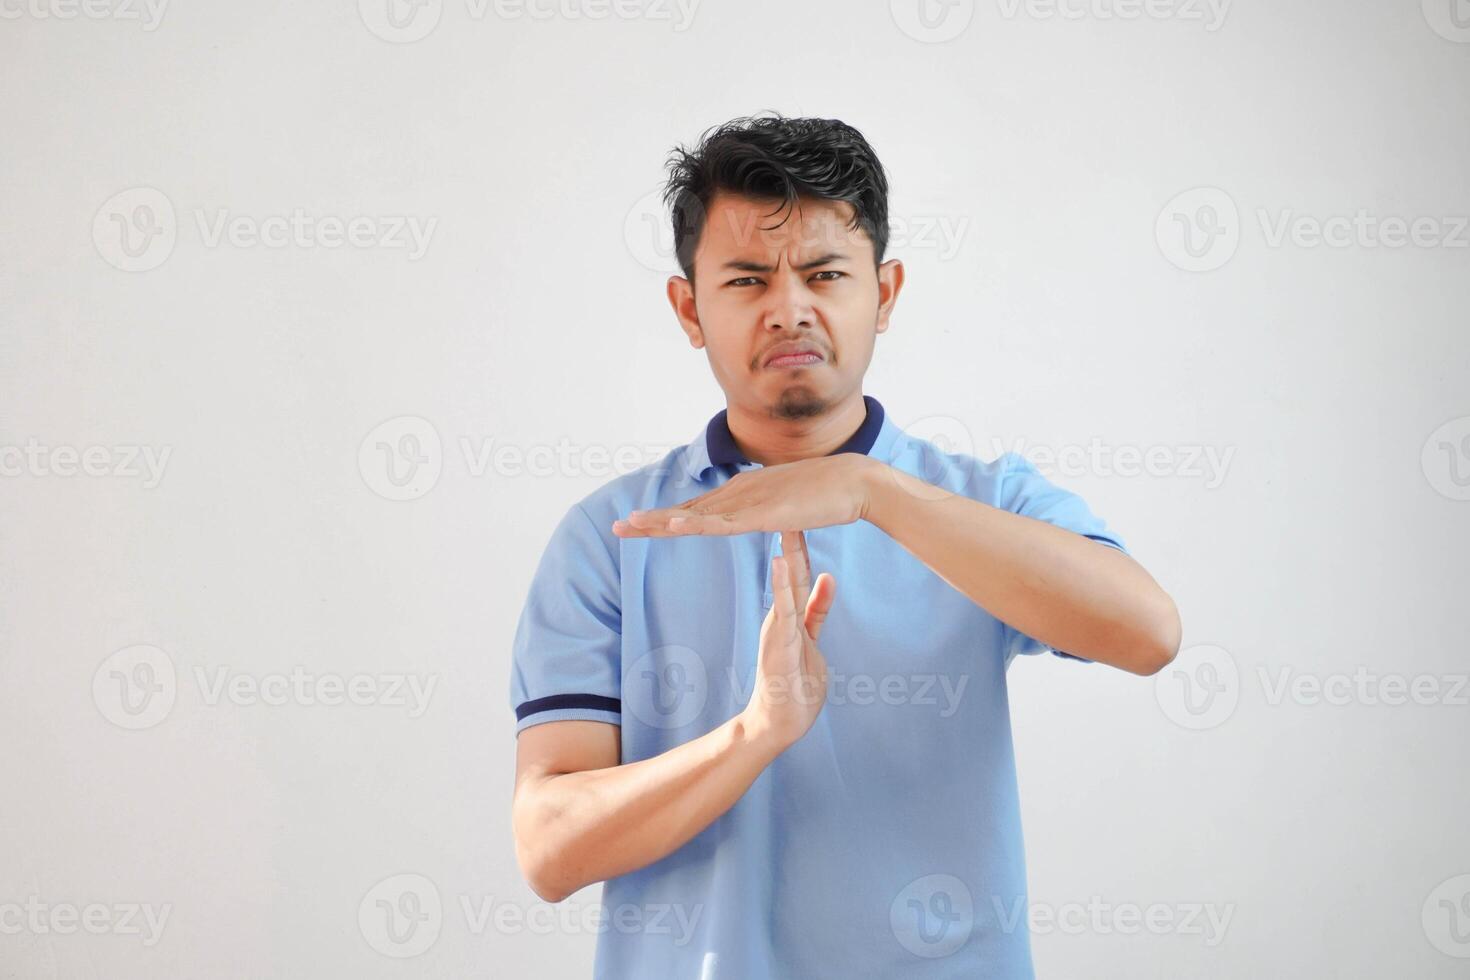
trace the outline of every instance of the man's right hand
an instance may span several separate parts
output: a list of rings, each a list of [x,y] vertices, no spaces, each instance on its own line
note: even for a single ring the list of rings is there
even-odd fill
[[[782,533],[783,556],[772,560],[774,604],[762,628],[755,689],[748,705],[717,728],[650,758],[622,763],[620,733],[617,725],[598,721],[564,720],[529,726],[518,734],[517,776],[513,813],[517,859],[537,896],[556,903],[588,884],[642,868],[676,850],[731,808],[772,760],[809,730],[826,699],[826,664],[815,643],[835,595],[835,580],[825,573],[813,584],[802,532]]]
[[[816,643],[835,597],[836,581],[829,573],[823,573],[813,582],[804,531],[782,532],[782,555],[771,558],[773,604],[762,626],[755,684],[751,699],[741,713],[752,732],[784,749],[802,737],[810,729],[825,702],[827,690],[827,664]]]

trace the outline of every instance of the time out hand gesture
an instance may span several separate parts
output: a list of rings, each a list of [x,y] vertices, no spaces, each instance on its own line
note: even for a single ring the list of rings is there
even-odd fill
[[[622,538],[690,535],[735,535],[758,531],[805,530],[855,522],[866,518],[876,480],[888,467],[865,455],[849,452],[768,466],[737,474],[717,488],[671,507],[632,512],[611,526],[615,535]]]
[[[804,532],[782,532],[782,555],[771,558],[773,604],[762,625],[755,686],[750,700],[742,713],[753,732],[784,748],[800,739],[811,727],[825,702],[827,690],[827,666],[816,642],[835,597],[836,579],[824,572],[813,583]]]

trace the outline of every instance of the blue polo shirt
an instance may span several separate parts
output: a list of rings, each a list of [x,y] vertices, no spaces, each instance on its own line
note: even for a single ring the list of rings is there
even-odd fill
[[[810,731],[771,763],[733,807],[678,850],[645,868],[608,880],[603,887],[595,977],[610,980],[812,980],[816,978],[1031,978],[1021,826],[1005,674],[1014,656],[1045,652],[1043,644],[990,616],[871,523],[861,522],[806,531],[813,573],[833,573],[837,597],[819,640],[829,669],[828,699]],[[674,506],[758,465],[741,456],[721,411],[689,442],[652,464],[614,479],[569,508],[555,529],[535,574],[515,635],[510,693],[519,731],[544,722],[578,719],[619,724],[623,763],[654,757],[715,728],[739,712],[751,696],[762,622],[771,605],[770,558],[780,552],[780,533],[620,539],[610,527],[631,510]],[[869,395],[865,422],[837,452],[864,452],[896,468],[984,503],[1051,523],[1124,551],[1124,545],[1078,496],[1053,484],[1014,452],[986,462],[905,434]]]

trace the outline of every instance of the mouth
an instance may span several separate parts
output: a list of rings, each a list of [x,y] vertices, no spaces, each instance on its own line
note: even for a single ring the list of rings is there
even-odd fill
[[[812,352],[801,352],[777,355],[766,362],[766,367],[775,369],[790,368],[800,368],[822,363],[824,359],[821,354]]]
[[[823,363],[826,359],[825,354],[820,346],[810,340],[786,340],[773,345],[764,356],[763,367],[769,369],[800,369]]]

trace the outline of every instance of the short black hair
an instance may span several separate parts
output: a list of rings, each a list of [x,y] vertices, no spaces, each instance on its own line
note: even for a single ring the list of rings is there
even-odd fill
[[[873,243],[875,266],[883,261],[889,237],[887,176],[875,152],[857,129],[837,119],[787,118],[773,111],[756,116],[740,117],[706,131],[692,151],[680,145],[671,152],[667,165],[669,175],[662,199],[671,209],[676,257],[685,277],[693,282],[694,257],[711,200],[719,190],[757,199],[780,199],[782,210],[789,210],[800,196],[848,203],[854,211],[851,228],[861,227]]]

